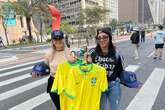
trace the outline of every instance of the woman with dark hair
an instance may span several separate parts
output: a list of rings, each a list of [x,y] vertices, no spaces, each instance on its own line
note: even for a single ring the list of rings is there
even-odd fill
[[[110,110],[119,110],[119,105],[121,92],[120,87],[120,82],[119,77],[123,70],[122,59],[119,54],[118,54],[114,45],[113,44],[112,40],[112,36],[110,28],[101,28],[97,30],[96,40],[97,44],[95,48],[92,49],[88,52],[91,54],[92,62],[102,66],[103,67],[105,67],[107,72],[107,77],[109,85],[109,89],[107,92],[103,93],[102,94],[101,101],[100,110],[109,110],[108,104],[109,106],[110,104]]]

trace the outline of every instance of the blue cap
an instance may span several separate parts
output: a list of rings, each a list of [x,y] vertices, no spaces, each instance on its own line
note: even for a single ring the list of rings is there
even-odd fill
[[[35,64],[33,68],[32,67],[32,72],[35,72],[39,75],[45,75],[50,73],[50,69],[48,65],[43,62],[42,62]]]
[[[60,30],[56,30],[52,31],[51,35],[51,39],[63,39],[64,37],[64,33]]]
[[[136,88],[141,87],[142,83],[139,81],[138,81],[135,73],[130,71],[123,71],[120,78],[122,84],[123,84],[128,87],[132,88]]]

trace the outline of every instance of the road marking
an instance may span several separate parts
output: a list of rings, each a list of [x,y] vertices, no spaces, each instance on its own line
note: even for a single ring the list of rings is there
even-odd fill
[[[43,45],[31,46],[19,48],[20,49],[27,49],[36,48],[48,46],[52,46],[49,44],[45,44]]]
[[[31,52],[34,53],[46,53],[51,49],[44,49],[41,51],[42,50]]]
[[[29,74],[24,74],[26,75],[22,75],[18,77],[13,78],[0,82],[0,87],[6,85],[13,83],[17,81],[25,79],[31,77],[31,75]]]
[[[0,60],[0,63],[8,61],[10,61],[18,59],[16,56],[9,56],[11,57],[7,56],[9,58],[4,58]]]
[[[127,41],[130,39],[128,38],[125,39],[115,40],[115,43]]]
[[[4,52],[14,50],[12,49],[4,49],[0,50],[0,52]]]
[[[150,53],[147,57],[149,57],[153,56],[155,52],[154,51]]]
[[[151,110],[153,105],[155,101],[160,88],[165,77],[165,69],[155,68],[154,70],[149,77],[145,83],[139,91],[131,102],[128,106],[126,110]]]
[[[33,66],[31,66],[24,68],[20,69],[7,72],[3,73],[0,74],[0,77],[2,77],[14,74],[28,70],[32,69]]]
[[[10,67],[2,68],[1,67],[0,72],[3,71],[10,69],[16,68],[19,67],[28,65],[32,64],[43,61],[44,60],[36,60],[38,61],[34,61],[30,62],[17,65]]]
[[[9,109],[10,110],[32,110],[34,108],[47,101],[50,100],[50,97],[48,93],[45,93],[41,94],[35,97],[24,102]]]
[[[135,72],[140,66],[138,65],[129,65],[124,69],[127,71]]]
[[[5,92],[0,94],[0,101],[2,101],[11,97],[17,95],[26,91],[34,88],[46,83],[48,79],[48,77],[46,77],[44,78],[39,80],[25,85],[12,90]]]

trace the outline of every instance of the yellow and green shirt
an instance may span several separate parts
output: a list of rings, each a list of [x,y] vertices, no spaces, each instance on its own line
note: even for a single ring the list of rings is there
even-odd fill
[[[95,64],[88,64],[85,66],[81,66],[79,65],[72,67],[69,73],[67,78],[67,82],[65,86],[65,93],[72,101],[68,102],[70,103],[67,110],[99,110],[100,106],[100,102],[101,92],[103,92],[107,90],[108,89],[108,85],[105,68],[102,67]]]
[[[67,61],[63,63],[58,65],[57,68],[54,81],[51,89],[51,92],[57,92],[60,96],[60,106],[61,110],[68,110],[68,102],[70,99],[65,95],[64,94],[64,89],[67,82],[67,77],[71,67],[76,65],[81,62],[79,61],[81,60],[78,60],[74,63],[70,63]]]

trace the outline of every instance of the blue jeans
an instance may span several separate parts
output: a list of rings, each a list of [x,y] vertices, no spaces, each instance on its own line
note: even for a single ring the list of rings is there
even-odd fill
[[[101,101],[100,110],[109,110],[109,106],[110,106],[110,110],[119,110],[121,95],[120,81],[117,79],[118,80],[109,82],[109,90],[103,93],[102,92]]]

